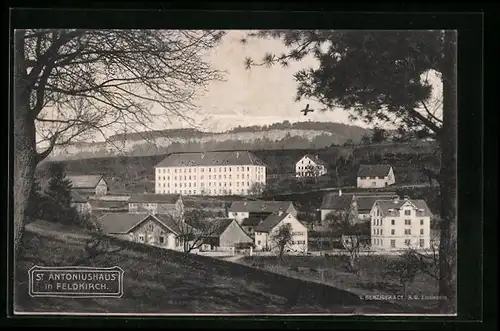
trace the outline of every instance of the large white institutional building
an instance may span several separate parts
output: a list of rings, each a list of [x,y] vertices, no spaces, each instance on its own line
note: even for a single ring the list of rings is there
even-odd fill
[[[247,151],[216,151],[214,152],[184,153],[172,153],[155,166],[155,193],[162,194],[203,195],[245,195],[250,193],[252,188],[256,183],[266,185],[266,165],[254,155]]]

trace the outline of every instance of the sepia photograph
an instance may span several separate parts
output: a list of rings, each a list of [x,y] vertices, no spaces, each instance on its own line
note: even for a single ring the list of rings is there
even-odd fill
[[[328,315],[457,315],[457,30],[177,30],[145,29],[17,29],[12,32],[13,214],[14,279],[13,302],[15,315]]]

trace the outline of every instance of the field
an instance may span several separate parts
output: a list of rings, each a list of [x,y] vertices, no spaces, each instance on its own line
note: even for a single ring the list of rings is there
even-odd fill
[[[267,270],[294,277],[329,284],[338,288],[344,289],[361,296],[370,295],[403,295],[404,291],[397,278],[393,276],[384,275],[388,262],[399,257],[393,256],[360,256],[360,274],[356,275],[347,271],[347,262],[339,256],[285,256],[281,262],[276,256],[246,256],[239,261],[248,265],[258,265]],[[408,286],[408,295],[415,295],[421,299],[423,295],[427,300],[409,300],[404,303],[416,309],[432,312],[437,309],[438,301],[429,299],[438,294],[438,282],[429,275],[419,273],[412,284]]]
[[[216,259],[194,255],[188,255],[145,245],[113,239],[107,239],[110,246],[120,249],[112,254],[98,256],[84,263],[79,263],[84,256],[83,243],[92,235],[72,228],[64,227],[41,221],[28,224],[20,259],[16,261],[15,294],[14,308],[16,312],[112,313],[247,313],[251,314],[288,313],[389,313],[402,312],[403,307],[385,302],[373,302],[360,300],[358,296],[349,292],[332,287],[285,277],[258,269]],[[63,266],[80,265],[108,267],[119,266],[125,270],[124,283],[124,296],[119,299],[91,299],[33,298],[28,295],[28,271],[33,265],[46,266]]]

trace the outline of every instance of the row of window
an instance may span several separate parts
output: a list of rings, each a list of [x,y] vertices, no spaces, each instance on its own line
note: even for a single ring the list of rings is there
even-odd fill
[[[239,194],[243,194],[247,192],[246,189],[240,188],[242,189],[218,189],[220,190],[214,189],[207,189],[209,190],[202,189],[200,193],[202,195],[210,195],[214,194],[225,195]],[[189,195],[194,194],[194,195],[198,194],[196,189],[192,190],[183,190],[171,189],[173,190],[165,189],[158,189],[155,191],[159,194],[180,194]]]
[[[195,171],[199,169],[198,168],[192,167],[185,167],[181,168],[178,168],[180,169],[175,168],[171,170],[170,168],[158,168],[158,173],[164,173],[162,174],[169,173],[186,173],[197,172]],[[207,172],[231,172],[233,167],[231,166],[224,166],[222,167],[215,167],[213,168],[209,167],[207,168]],[[250,167],[248,165],[247,167],[241,166],[236,166],[234,171],[240,171],[244,172],[246,167],[246,171],[250,171]],[[263,171],[263,167],[257,167],[257,171],[259,172]],[[201,172],[205,172],[205,168],[201,167],[203,168],[199,168],[200,173]]]
[[[379,228],[375,228],[377,229],[373,229],[373,235],[383,235],[383,229]],[[411,229],[405,229],[404,232],[405,235],[411,235]],[[391,229],[391,235],[395,235],[395,229]],[[424,235],[424,229],[420,229],[420,235]]]
[[[183,179],[182,178],[182,176],[176,177],[178,176],[173,176],[174,181],[178,180],[196,180],[196,176],[188,176],[184,175]],[[163,179],[163,181],[168,180],[166,181],[170,181],[170,176],[158,176],[157,180],[160,181]],[[227,177],[224,173],[224,175],[218,175],[218,179],[232,179],[232,177],[230,173]],[[202,175],[201,174],[200,179],[200,180],[204,180],[204,176]],[[212,175],[208,175],[208,179],[210,180],[212,179]],[[264,176],[260,175],[256,178],[262,179],[263,177]],[[213,175],[213,179],[217,179],[217,175]],[[240,179],[240,175],[236,175],[236,179]],[[242,179],[246,178],[245,177],[242,173],[241,178]],[[247,179],[249,179],[251,175],[247,174]]]
[[[197,187],[196,182],[192,183],[174,183],[173,187]],[[226,183],[228,182],[219,182],[219,187],[223,187],[232,186],[232,182]],[[171,188],[170,183],[162,183],[158,185],[158,188],[164,187]],[[208,182],[208,186],[211,187],[215,187],[217,186],[217,182]],[[241,182],[236,182],[236,186],[240,186],[240,183],[241,183],[241,186],[245,186],[245,182]],[[204,183],[200,183],[200,187],[205,187]],[[246,186],[250,186],[250,182],[246,182]]]
[[[376,176],[375,177],[371,176],[373,177],[367,176],[366,177],[362,178],[364,177],[359,177],[361,181],[362,180],[370,180],[374,179],[376,180],[380,179],[384,179],[385,177],[378,178],[380,177]]]
[[[373,224],[375,226],[383,226],[383,219],[374,219]],[[405,225],[411,225],[411,219],[405,219]],[[424,225],[424,220],[422,219],[420,219],[420,225]],[[393,218],[391,221],[391,225],[395,225],[395,221]]]
[[[382,239],[372,239],[372,245],[377,246],[383,246],[384,242],[384,240]],[[395,239],[391,239],[390,242],[390,247],[392,248],[396,248],[396,241]],[[404,242],[405,246],[411,246],[411,239],[405,239]],[[420,239],[419,242],[419,246],[421,247],[425,247],[425,239]]]

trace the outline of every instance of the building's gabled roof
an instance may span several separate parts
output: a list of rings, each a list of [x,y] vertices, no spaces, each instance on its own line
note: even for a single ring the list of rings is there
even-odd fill
[[[425,201],[421,199],[414,199],[416,200],[408,199],[400,199],[398,200],[394,199],[391,200],[376,200],[375,204],[376,203],[379,207],[382,213],[382,216],[391,216],[390,210],[400,210],[403,205],[408,202],[412,204],[417,210],[417,216],[427,217],[426,216],[432,217],[432,213],[429,208]]]
[[[286,211],[293,203],[290,201],[271,201],[258,200],[254,201],[237,201],[233,202],[228,210],[230,212],[243,212],[266,213],[272,213],[280,211],[278,210]]]
[[[282,215],[276,214],[272,214],[267,217],[262,223],[258,225],[255,229],[256,232],[269,232],[277,226],[282,220],[286,218],[289,214],[285,213],[280,214]]]
[[[72,204],[73,203],[86,203],[89,201],[87,197],[82,196],[81,194],[74,190],[73,190],[70,191]]]
[[[328,193],[323,196],[322,204],[321,205],[321,209],[334,210],[348,210],[352,204],[353,196],[352,194],[344,194],[340,195],[337,193]]]
[[[94,199],[90,199],[89,201],[91,206],[93,210],[113,210],[111,209],[120,210],[128,210],[129,206],[127,201],[116,201],[106,200]]]
[[[250,217],[243,219],[243,220],[241,224],[243,226],[249,226],[253,227],[257,226],[261,223],[262,223],[264,219],[261,217]]]
[[[379,165],[360,165],[358,172],[357,177],[375,177],[382,178],[388,175],[391,165],[385,164],[381,164]]]
[[[252,153],[248,151],[206,151],[208,152],[186,153],[174,153],[170,154],[154,167],[175,167],[198,166],[221,166],[228,165],[226,166],[251,165],[259,165],[266,166],[263,162]]]
[[[178,200],[182,197],[178,194],[160,194],[146,193],[144,194],[133,194],[128,201],[130,203],[150,203],[171,204],[176,204]]]
[[[195,233],[196,229],[182,220],[178,220],[168,214],[155,214],[154,216],[162,223],[173,232],[177,234]]]
[[[318,165],[322,165],[326,167],[327,167],[327,163],[320,159],[318,155],[306,154],[305,154],[303,158],[306,157],[310,159],[310,160],[314,162]]]
[[[125,234],[132,228],[146,218],[151,215],[147,213],[137,213],[133,214],[129,213],[112,213],[108,214],[104,214],[98,221],[100,225],[103,232],[110,234]]]
[[[216,227],[215,231],[212,233],[211,233],[209,237],[218,237],[224,233],[224,232],[234,220],[235,223],[235,220],[226,218],[218,218],[220,219],[215,219],[211,221],[214,222],[214,226]]]
[[[356,193],[355,198],[357,204],[358,212],[359,213],[364,213],[362,214],[368,213],[370,212],[376,200],[379,200],[392,199],[395,194],[378,195],[366,196],[358,196]]]
[[[66,178],[71,181],[73,189],[94,189],[103,177],[102,175],[67,175]]]

